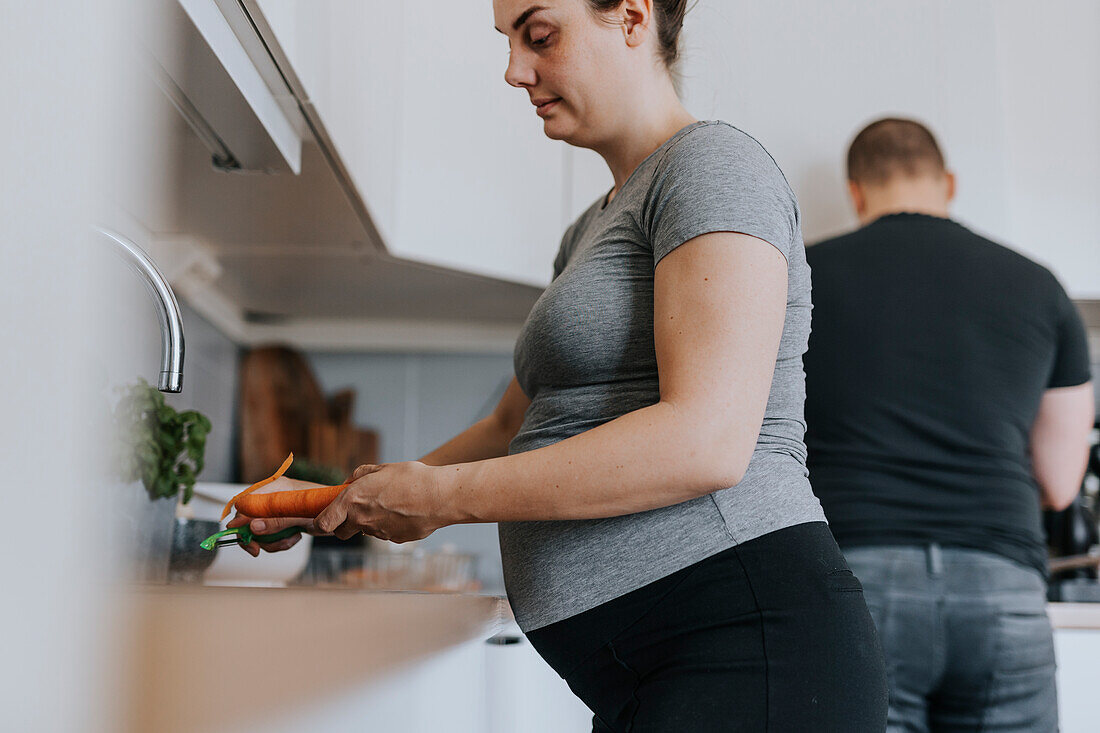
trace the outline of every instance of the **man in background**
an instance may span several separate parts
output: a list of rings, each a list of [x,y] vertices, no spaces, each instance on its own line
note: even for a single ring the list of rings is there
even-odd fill
[[[1075,498],[1084,472],[1094,409],[1086,335],[1078,314],[1054,276],[1040,265],[965,228],[948,217],[956,183],[932,134],[918,122],[883,118],[858,133],[848,153],[849,192],[862,228],[808,249],[813,278],[813,327],[806,359],[809,477],[855,575],[861,580],[886,653],[890,686],[889,731],[1057,731],[1053,633],[1045,611],[1046,550],[1041,525],[1041,506],[1063,509]]]

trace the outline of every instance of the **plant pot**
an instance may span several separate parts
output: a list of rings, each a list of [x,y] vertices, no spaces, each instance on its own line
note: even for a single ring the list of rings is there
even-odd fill
[[[119,555],[124,580],[136,582],[161,584],[167,583],[177,500],[173,498],[150,500],[141,483],[135,483],[115,485],[115,510],[112,514],[115,522],[116,550]]]
[[[168,578],[170,583],[201,583],[205,571],[214,562],[216,555],[215,551],[206,550],[200,547],[201,541],[220,530],[219,521],[176,518],[172,541]]]

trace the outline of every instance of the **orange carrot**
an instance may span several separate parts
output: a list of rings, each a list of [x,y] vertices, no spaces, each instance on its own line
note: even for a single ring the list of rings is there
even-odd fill
[[[307,489],[264,493],[241,497],[236,503],[236,507],[239,512],[250,517],[267,518],[292,517],[317,517],[348,485],[342,485],[318,487]]]
[[[273,475],[250,486],[232,498],[225,506],[220,519],[224,519],[228,515],[232,507],[242,498],[248,495],[258,489],[271,483],[281,477],[290,466],[293,460],[293,453],[290,454],[280,467]]]

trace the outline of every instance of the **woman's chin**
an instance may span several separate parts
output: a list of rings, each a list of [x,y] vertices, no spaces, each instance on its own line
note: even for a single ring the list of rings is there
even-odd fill
[[[564,138],[562,134],[558,130],[556,126],[549,122],[545,122],[544,125],[544,133],[547,138],[554,140],[563,140]]]
[[[575,126],[571,124],[566,120],[555,116],[544,119],[544,134],[549,138],[555,140],[561,140],[567,142]]]

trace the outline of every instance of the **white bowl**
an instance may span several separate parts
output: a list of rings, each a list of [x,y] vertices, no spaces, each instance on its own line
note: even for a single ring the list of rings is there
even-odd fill
[[[277,587],[285,585],[299,575],[308,561],[313,537],[305,534],[298,543],[288,550],[274,553],[263,552],[256,559],[239,547],[229,546],[218,548],[216,559],[203,575],[203,582],[208,585],[253,586]],[[185,508],[196,519],[219,519],[225,503],[249,485],[246,484],[200,482],[195,484],[195,494]]]

